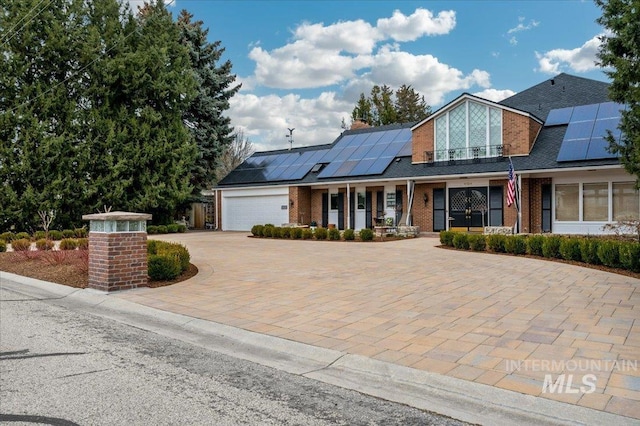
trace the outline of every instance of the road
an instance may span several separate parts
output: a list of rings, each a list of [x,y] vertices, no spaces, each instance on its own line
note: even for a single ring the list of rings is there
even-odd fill
[[[355,425],[390,424],[413,425],[455,425],[464,424],[452,419],[379,399],[251,362],[85,312],[57,305],[55,300],[40,300],[6,289],[0,289],[0,423],[23,424],[43,423],[57,425],[231,425],[244,424]]]

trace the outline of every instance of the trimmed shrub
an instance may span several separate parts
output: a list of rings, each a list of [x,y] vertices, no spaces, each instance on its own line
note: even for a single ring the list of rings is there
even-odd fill
[[[156,228],[158,234],[164,234],[168,233],[168,229],[167,225],[158,225]]]
[[[444,245],[449,247],[453,247],[453,240],[456,233],[452,231],[440,231],[440,242]]]
[[[265,225],[263,228],[262,236],[269,238],[270,238],[273,236],[273,232],[274,226],[271,226]]]
[[[164,280],[172,280],[179,276],[181,272],[180,259],[175,255],[150,255],[148,258],[148,274],[151,280],[157,281]]]
[[[21,239],[17,239],[13,240],[11,244],[14,251],[18,252],[25,251],[29,251],[31,246],[31,242],[30,239],[26,239],[25,238]]]
[[[367,228],[363,228],[365,229],[361,229],[359,233],[359,236],[362,241],[372,241],[374,235],[372,230]]]
[[[546,237],[542,247],[542,253],[545,258],[562,258],[559,250],[562,238],[558,236],[550,236]]]
[[[582,238],[579,243],[580,245],[581,259],[583,262],[596,265],[601,263],[598,254],[599,240],[594,238]]]
[[[619,246],[619,260],[622,267],[628,270],[635,272],[640,272],[640,243],[630,242],[621,242]]]
[[[75,250],[78,246],[78,242],[76,239],[66,238],[61,241],[59,246],[60,250]]]
[[[155,240],[147,240],[147,254],[149,255],[153,255],[157,254],[157,248],[160,242],[161,241]]]
[[[53,241],[44,238],[37,240],[35,244],[37,249],[37,250],[44,251],[48,251],[53,249],[54,245]]]
[[[526,250],[527,254],[538,256],[543,256],[542,249],[543,245],[546,237],[542,235],[533,235],[528,237],[526,241],[527,243],[527,248]]]
[[[316,239],[319,240],[326,240],[328,236],[328,232],[326,228],[318,227],[316,229],[314,234]]]
[[[183,224],[178,224],[178,233],[185,233],[187,230],[187,226]]]
[[[46,238],[46,232],[42,230],[40,231],[38,231],[34,232],[33,237],[33,239],[37,241],[38,240],[45,238]]]
[[[474,251],[485,251],[486,249],[486,239],[484,235],[474,234],[472,234],[468,236],[469,248]]]
[[[272,237],[275,238],[282,238],[282,228],[280,227],[275,227],[275,225],[272,229]]]
[[[15,234],[12,232],[5,232],[1,234],[0,235],[0,240],[2,240],[6,242],[7,243],[9,243],[15,239]]]
[[[89,242],[88,238],[78,238],[77,241],[79,250],[88,250],[89,246]]]
[[[294,239],[300,239],[302,236],[303,232],[303,228],[299,228],[297,227],[291,229],[291,238]]]
[[[147,240],[147,254],[150,256],[155,256],[176,257],[178,260],[180,268],[180,272],[186,271],[189,267],[190,255],[186,247],[178,243],[173,243],[156,240]]]
[[[62,231],[63,237],[65,239],[70,238],[74,238],[75,236],[75,231],[70,229],[66,229]]]
[[[505,252],[517,255],[521,255],[526,253],[526,237],[519,235],[513,235],[511,236],[507,236],[505,240]]]
[[[157,226],[153,225],[148,225],[147,228],[147,234],[152,235],[156,234],[158,233]]]
[[[457,249],[469,250],[469,246],[468,235],[465,233],[456,233],[453,239],[453,246]]]
[[[568,237],[562,239],[559,249],[561,255],[563,259],[567,260],[576,261],[581,261],[582,259],[580,247],[580,239],[572,237]]]
[[[343,236],[344,240],[347,241],[353,241],[355,238],[355,233],[353,229],[348,229],[344,231]]]
[[[282,227],[281,230],[281,238],[288,239],[290,239],[291,235],[291,228],[289,227]]]
[[[4,240],[0,239],[0,252],[6,252],[7,246],[6,242]]]
[[[58,241],[63,239],[63,235],[61,231],[56,230],[52,230],[50,231],[49,232],[49,237],[51,240]]]
[[[20,232],[15,235],[15,239],[31,239],[31,235],[29,233],[25,232]]]
[[[494,252],[505,252],[505,242],[507,237],[504,235],[497,234],[487,235],[487,244],[490,250]]]
[[[620,266],[619,255],[618,242],[611,240],[605,240],[601,241],[598,247],[597,252],[600,262],[604,265],[610,267],[616,267]]]
[[[336,241],[340,240],[340,231],[336,228],[332,228],[328,230],[328,239],[331,240]]]
[[[88,232],[86,228],[82,227],[84,228],[78,228],[74,229],[74,233],[76,238],[85,238],[88,236]]]
[[[301,236],[303,240],[305,240],[312,239],[314,234],[312,230],[307,228],[302,230],[302,234]]]
[[[263,225],[255,225],[251,227],[251,232],[254,237],[261,237],[264,235],[262,235],[264,227]]]
[[[178,233],[179,227],[179,225],[174,223],[175,224],[168,224],[167,227],[167,232],[170,233]]]

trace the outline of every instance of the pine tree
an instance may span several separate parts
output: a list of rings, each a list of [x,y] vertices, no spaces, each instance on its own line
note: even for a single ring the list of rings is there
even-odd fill
[[[407,123],[419,121],[427,117],[431,114],[431,108],[426,103],[424,97],[419,94],[409,85],[403,85],[394,93],[390,87],[386,85],[380,86],[374,85],[368,98],[362,92],[358,101],[351,114],[353,121],[361,120],[372,126],[378,126],[399,123]]]
[[[396,92],[395,110],[397,113],[398,122],[402,123],[415,122],[420,121],[427,117],[431,114],[431,109],[426,103],[425,99],[409,85],[402,85]]]
[[[609,92],[612,100],[626,105],[627,109],[622,112],[620,127],[624,136],[618,143],[612,136],[608,138],[612,152],[620,154],[621,161],[627,171],[636,176],[636,185],[640,188],[640,2],[636,0],[596,0],[597,5],[603,10],[603,15],[596,21],[611,32],[602,37],[602,44],[598,56],[600,60],[600,65],[605,68],[604,72],[613,80]]]
[[[198,154],[196,162],[191,173],[191,183],[197,197],[201,190],[211,187],[216,179],[215,171],[226,149],[234,141],[233,130],[230,124],[230,119],[222,114],[229,109],[229,100],[240,89],[240,85],[231,86],[237,77],[231,74],[232,63],[228,60],[219,66],[218,63],[224,51],[219,40],[210,44],[207,40],[209,30],[203,28],[203,21],[192,21],[193,15],[183,9],[177,20],[177,24],[180,30],[180,39],[182,44],[188,48],[190,61],[197,83],[197,91],[194,98],[183,115],[183,119],[190,130],[198,148]]]
[[[366,123],[372,125],[374,117],[372,111],[372,104],[370,100],[365,97],[364,93],[361,93],[358,101],[352,112],[352,121],[361,121]]]

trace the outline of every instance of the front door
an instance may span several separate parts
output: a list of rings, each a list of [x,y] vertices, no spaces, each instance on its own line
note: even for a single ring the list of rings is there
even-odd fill
[[[487,225],[487,214],[488,210],[487,197],[487,187],[473,187],[471,188],[451,188],[449,191],[450,216],[452,220],[450,222],[450,229],[464,230],[469,231],[481,231],[484,226]]]

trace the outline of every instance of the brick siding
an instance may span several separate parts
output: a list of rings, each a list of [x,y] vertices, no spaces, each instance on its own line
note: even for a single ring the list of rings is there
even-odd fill
[[[111,291],[131,289],[147,285],[148,280],[147,251],[147,236],[146,232],[118,233],[105,233],[89,232],[89,263],[88,267],[89,287],[95,289],[103,291]]]

